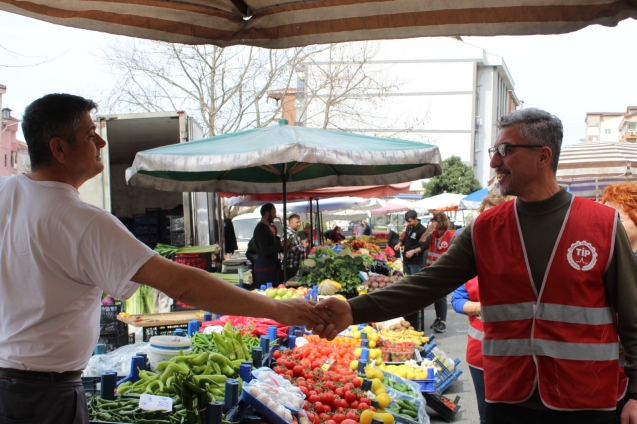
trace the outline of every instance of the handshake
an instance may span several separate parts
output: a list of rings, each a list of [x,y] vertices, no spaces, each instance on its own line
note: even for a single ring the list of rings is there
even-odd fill
[[[328,298],[319,303],[302,299],[292,299],[276,302],[277,308],[275,320],[286,325],[305,325],[306,328],[322,338],[332,340],[341,332],[353,323],[352,311],[348,302],[335,298]]]

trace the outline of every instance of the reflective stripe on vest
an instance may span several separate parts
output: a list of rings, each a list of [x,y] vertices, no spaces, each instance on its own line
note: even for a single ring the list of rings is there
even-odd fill
[[[602,361],[617,360],[619,356],[619,343],[597,344],[559,342],[550,340],[538,339],[492,340],[492,339],[482,340],[483,351],[483,355],[496,356],[524,356],[535,355],[548,356],[553,358],[571,360],[579,360]]]
[[[596,325],[602,325],[614,323],[614,314],[612,308],[608,307],[600,308],[592,308],[555,304],[539,303],[535,317],[542,320],[577,324]],[[527,303],[497,305],[489,306],[482,306],[481,311],[483,322],[496,322],[532,319],[535,302],[525,302]]]
[[[480,331],[475,328],[471,326],[469,326],[468,333],[469,336],[476,340],[482,341],[484,337],[484,332]]]

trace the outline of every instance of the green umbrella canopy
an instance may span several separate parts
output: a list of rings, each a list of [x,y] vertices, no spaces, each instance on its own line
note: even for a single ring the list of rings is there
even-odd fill
[[[287,120],[281,119],[278,125],[232,133],[180,144],[170,145],[137,153],[132,167],[127,170],[126,177],[128,184],[166,191],[260,193],[279,193],[283,191],[282,180],[287,179],[287,192],[334,186],[350,186],[391,184],[431,177],[441,174],[440,153],[436,146],[410,141],[383,138],[287,125]]]

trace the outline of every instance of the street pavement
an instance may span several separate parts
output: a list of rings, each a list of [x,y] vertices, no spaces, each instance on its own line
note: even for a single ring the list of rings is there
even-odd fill
[[[449,302],[450,294],[447,298],[448,306],[447,333],[435,333],[429,327],[434,321],[436,316],[433,305],[425,309],[425,334],[434,333],[437,346],[451,359],[460,359],[459,368],[463,371],[458,379],[447,388],[442,395],[453,400],[456,396],[460,396],[459,405],[461,406],[452,423],[464,423],[479,424],[479,417],[473,384],[466,360],[466,351],[468,324],[467,316],[454,312]],[[431,423],[442,423],[446,422],[431,409],[427,408]]]

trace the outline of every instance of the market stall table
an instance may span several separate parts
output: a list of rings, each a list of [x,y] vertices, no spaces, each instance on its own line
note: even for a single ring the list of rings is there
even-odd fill
[[[190,310],[188,311],[182,311],[166,313],[150,314],[132,315],[129,317],[117,316],[118,320],[135,327],[141,327],[143,331],[143,341],[148,342],[151,337],[158,335],[172,335],[175,329],[181,328],[187,331],[188,322],[195,320],[203,321],[203,313],[198,310]]]

